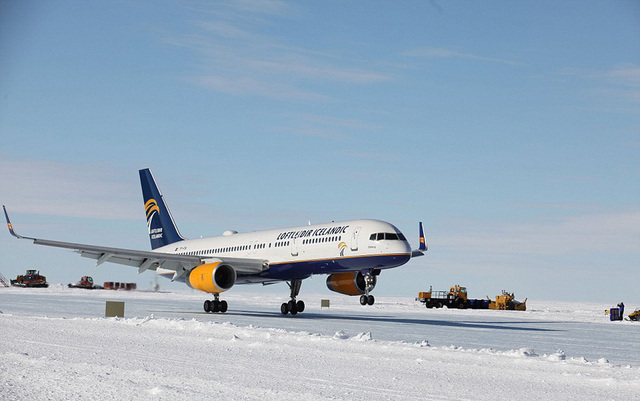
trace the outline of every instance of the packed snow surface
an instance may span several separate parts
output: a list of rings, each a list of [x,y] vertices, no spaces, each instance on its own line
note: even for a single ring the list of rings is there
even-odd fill
[[[226,314],[205,314],[201,306],[207,294],[94,291],[53,286],[47,289],[0,288],[0,400],[202,400],[206,399],[261,400],[450,400],[532,399],[537,400],[640,400],[640,322],[610,322],[603,311],[612,305],[528,301],[527,312],[508,311],[428,309],[411,298],[377,298],[375,306],[361,307],[357,298],[329,295],[301,295],[308,309],[297,316],[281,316],[279,306],[287,296],[223,294],[230,307]],[[125,301],[125,318],[104,318],[106,300]],[[319,308],[322,297],[331,300],[331,308]]]

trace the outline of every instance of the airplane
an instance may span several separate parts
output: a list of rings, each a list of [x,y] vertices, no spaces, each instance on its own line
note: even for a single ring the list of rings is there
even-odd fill
[[[413,257],[423,256],[427,249],[422,222],[419,223],[419,249],[412,250],[405,236],[392,224],[378,220],[355,220],[242,233],[227,230],[220,236],[197,239],[186,239],[180,233],[150,169],[139,170],[149,237],[152,251],[144,251],[64,242],[21,236],[14,230],[4,205],[4,212],[10,234],[19,239],[32,240],[34,244],[74,250],[82,256],[96,260],[96,266],[108,262],[137,267],[139,274],[149,269],[174,281],[184,282],[190,287],[213,295],[214,299],[205,301],[203,307],[206,313],[226,313],[229,304],[220,298],[220,294],[230,289],[236,284],[270,284],[285,281],[290,288],[290,300],[281,305],[281,313],[295,315],[304,311],[305,305],[302,300],[297,300],[303,280],[317,274],[327,274],[326,285],[331,291],[352,296],[360,295],[360,305],[373,305],[375,301],[372,291],[382,270],[398,267],[406,263]]]

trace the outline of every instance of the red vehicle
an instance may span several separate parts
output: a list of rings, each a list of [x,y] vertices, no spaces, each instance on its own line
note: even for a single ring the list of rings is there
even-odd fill
[[[26,275],[20,275],[14,280],[10,280],[12,286],[23,287],[48,287],[49,285],[46,281],[46,277],[39,274],[39,271],[33,270],[27,270]]]
[[[75,284],[68,284],[69,289],[70,288],[77,288],[90,289],[94,289],[103,288],[95,285],[92,277],[90,276],[83,276],[80,280],[80,281]]]

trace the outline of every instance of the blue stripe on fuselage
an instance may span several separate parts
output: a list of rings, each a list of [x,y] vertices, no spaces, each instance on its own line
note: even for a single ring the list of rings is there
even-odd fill
[[[304,279],[316,274],[329,274],[347,271],[356,271],[375,268],[382,269],[392,268],[400,266],[408,262],[411,257],[411,254],[392,254],[325,259],[316,260],[296,261],[270,264],[269,269],[259,274],[238,274],[239,279],[237,284],[242,284],[243,279],[253,278],[247,282],[257,283],[263,281],[287,281],[297,279]],[[173,277],[173,273],[163,273],[162,276],[170,279]],[[184,276],[175,280],[184,283]]]
[[[388,254],[381,255],[350,257],[332,259],[312,260],[295,262],[275,263],[271,263],[268,270],[258,275],[266,279],[285,280],[299,279],[308,277],[315,274],[328,274],[347,271],[356,271],[366,269],[378,268],[383,269],[397,267],[402,265],[408,262],[411,256],[410,254]]]

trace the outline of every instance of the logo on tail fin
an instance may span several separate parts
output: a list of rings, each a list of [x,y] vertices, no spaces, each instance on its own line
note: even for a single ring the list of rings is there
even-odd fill
[[[159,213],[159,208],[155,199],[150,199],[146,202],[145,207],[145,209],[148,228],[149,229],[149,233],[151,233],[151,224],[154,216],[158,213]]]
[[[159,215],[160,210],[155,199],[151,199],[145,203],[145,208],[147,221],[148,231],[151,239],[161,239],[163,236],[163,228],[161,227],[151,229],[151,227],[154,216]]]

